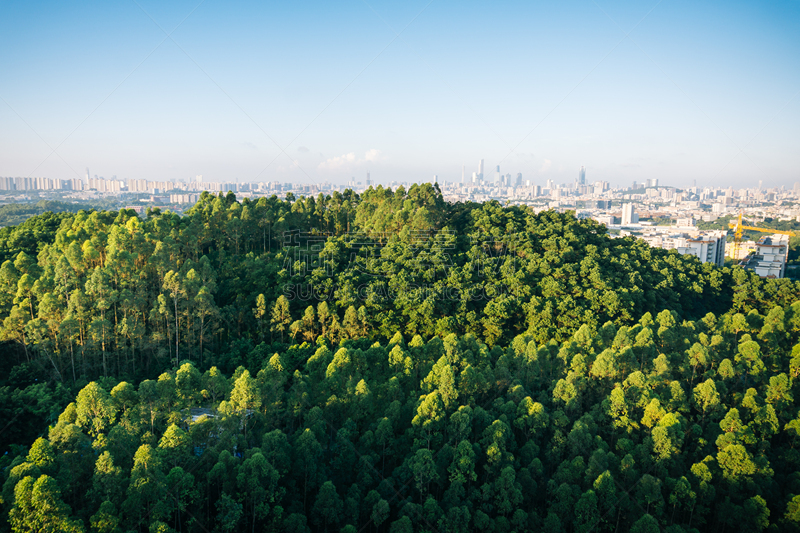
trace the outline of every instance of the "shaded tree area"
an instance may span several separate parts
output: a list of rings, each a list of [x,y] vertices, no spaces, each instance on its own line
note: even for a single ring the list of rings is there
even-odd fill
[[[19,516],[40,513],[43,528],[108,531],[319,530],[430,531],[488,529],[493,531],[699,529],[790,527],[800,504],[796,480],[794,382],[798,375],[799,285],[788,280],[763,280],[737,267],[722,269],[630,239],[609,239],[604,226],[566,214],[487,204],[446,204],[436,186],[416,186],[295,199],[262,198],[256,201],[206,193],[184,217],[152,208],[142,220],[129,210],[44,215],[27,220],[28,241],[20,226],[0,234],[0,250],[14,250],[0,266],[1,409],[7,427],[2,433],[3,504],[11,527],[26,532]]]
[[[41,201],[36,204],[10,204],[0,207],[0,264],[9,259],[13,260],[21,251],[34,256],[41,250],[43,246],[54,241],[55,235],[63,221],[72,219],[74,213],[80,210],[80,206],[72,204],[63,204],[59,206],[53,206],[54,202]],[[14,222],[18,218],[24,218],[18,222]]]
[[[771,524],[790,531],[798,525],[799,420],[795,399],[800,362],[800,302],[762,315],[755,312],[681,322],[672,311],[644,315],[632,326],[582,326],[567,341],[540,343],[527,333],[492,348],[472,335],[406,339],[398,333],[386,343],[363,339],[297,344],[270,356],[252,355],[264,361],[259,367],[237,367],[229,377],[214,366],[203,372],[189,361],[135,386],[125,381],[91,382],[82,389],[46,433],[10,464],[1,494],[13,531],[34,531],[32,519],[62,531],[472,531],[480,528],[492,531],[763,531]]]
[[[11,203],[0,206],[0,230],[8,226],[16,226],[21,225],[29,218],[48,213],[56,213],[65,212],[76,213],[85,207],[80,204],[65,202],[46,200],[42,199],[34,203]]]

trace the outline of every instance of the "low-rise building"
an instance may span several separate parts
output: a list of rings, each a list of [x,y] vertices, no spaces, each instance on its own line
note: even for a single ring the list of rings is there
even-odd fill
[[[176,204],[193,204],[198,201],[199,195],[197,194],[190,193],[188,194],[170,194],[170,202]]]
[[[789,241],[788,235],[773,234],[775,235],[761,237],[757,243],[755,253],[749,255],[739,264],[746,269],[753,271],[760,276],[764,278],[783,278],[785,275],[786,263],[788,255]]]

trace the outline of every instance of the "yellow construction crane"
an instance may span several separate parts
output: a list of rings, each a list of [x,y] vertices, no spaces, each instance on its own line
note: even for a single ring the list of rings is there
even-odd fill
[[[743,225],[742,220],[742,213],[740,211],[737,222],[730,222],[729,227],[734,230],[734,253],[733,257],[736,259],[740,259],[738,256],[743,233],[744,230],[748,230],[767,233],[791,235],[796,235],[799,233],[795,231],[787,231]]]

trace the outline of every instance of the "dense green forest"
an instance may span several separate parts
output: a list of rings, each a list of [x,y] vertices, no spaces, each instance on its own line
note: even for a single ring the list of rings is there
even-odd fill
[[[79,204],[45,200],[39,200],[38,202],[32,203],[13,203],[0,206],[0,232],[3,232],[1,239],[5,240],[10,230],[3,231],[5,227],[18,225],[32,217],[46,213],[53,213],[68,212],[75,213],[86,207]]]
[[[417,186],[303,198],[244,200],[207,194],[184,216],[152,209],[143,220],[127,210],[42,214],[0,234],[0,315],[3,339],[0,378],[2,500],[6,529],[16,531],[373,531],[377,532],[512,531],[793,531],[800,523],[800,418],[793,399],[800,370],[800,283],[762,279],[737,267],[720,269],[630,238],[611,239],[602,225],[567,214],[497,204],[445,204],[436,186]]]

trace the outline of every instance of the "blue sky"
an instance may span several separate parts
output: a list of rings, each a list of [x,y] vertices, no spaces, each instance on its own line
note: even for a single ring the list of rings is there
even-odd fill
[[[106,177],[184,180],[201,173],[207,181],[286,181],[343,183],[353,175],[361,181],[368,170],[376,181],[460,180],[463,164],[469,176],[483,157],[489,170],[500,164],[502,173],[520,173],[535,183],[572,181],[583,164],[588,178],[622,186],[654,176],[669,185],[751,186],[762,180],[765,186],[791,185],[800,179],[800,8],[799,2],[584,1],[483,3],[430,0],[384,3],[375,1],[262,3],[205,1],[159,3],[134,0],[117,2],[0,2],[0,98],[0,175],[70,178],[89,172]]]

